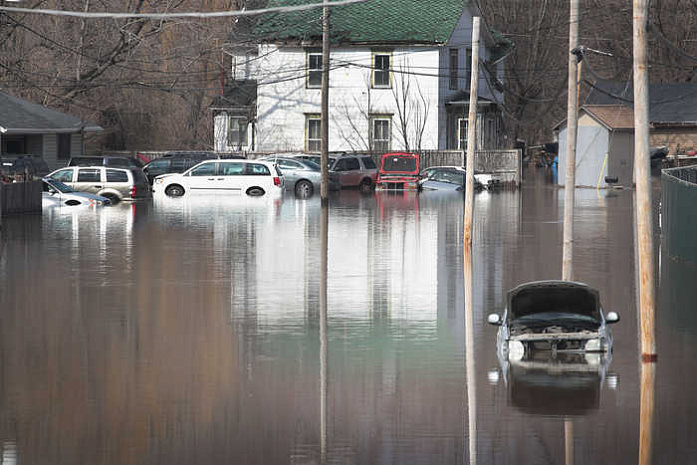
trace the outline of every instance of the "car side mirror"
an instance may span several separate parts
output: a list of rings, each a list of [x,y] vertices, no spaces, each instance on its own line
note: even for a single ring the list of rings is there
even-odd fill
[[[492,313],[493,314],[489,314],[487,318],[487,322],[492,325],[499,326],[503,323],[502,322],[501,318],[498,314]]]
[[[605,319],[607,324],[611,324],[616,323],[620,321],[620,317],[618,313],[613,311],[612,311],[607,314]]]

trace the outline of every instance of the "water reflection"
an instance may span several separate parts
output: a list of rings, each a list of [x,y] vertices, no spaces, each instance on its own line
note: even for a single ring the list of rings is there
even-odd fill
[[[613,329],[615,341],[612,365],[622,382],[615,391],[600,386],[601,371],[571,375],[585,391],[553,412],[524,398],[541,378],[557,382],[565,375],[514,367],[492,387],[486,370],[496,366],[495,337],[483,315],[503,309],[504,291],[522,282],[559,277],[561,270],[561,212],[556,189],[529,185],[521,191],[475,195],[476,223],[473,252],[473,337],[465,338],[462,232],[463,198],[437,195],[391,197],[365,196],[349,191],[332,196],[327,221],[326,294],[323,298],[322,221],[321,199],[285,197],[277,202],[231,202],[226,198],[154,199],[153,203],[42,217],[4,218],[0,242],[0,419],[0,435],[22,463],[404,463],[417,464],[462,463],[475,456],[478,463],[559,463],[565,458],[564,418],[573,418],[573,456],[578,463],[636,463],[638,459],[640,379],[637,360],[631,233],[631,195],[582,200],[577,241],[576,268],[580,280],[600,289],[606,309],[620,312],[624,320]],[[686,264],[663,263],[667,312],[660,313],[661,364],[657,366],[654,453],[664,463],[694,462],[695,407],[690,395],[696,369],[697,327],[691,323],[695,276]],[[474,375],[467,376],[466,340],[473,342]],[[476,388],[476,406],[470,409],[465,401],[469,387]],[[326,328],[321,303],[326,296]],[[476,424],[470,436],[470,412]]]

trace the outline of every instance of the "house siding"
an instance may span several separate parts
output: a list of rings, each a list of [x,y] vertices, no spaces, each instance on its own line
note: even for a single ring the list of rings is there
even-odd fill
[[[57,159],[57,136],[54,132],[49,134],[43,134],[43,157],[51,171],[65,164]]]
[[[687,151],[692,150],[697,150],[697,127],[671,127],[669,128],[652,128],[650,132],[650,144],[652,147],[659,146],[667,146],[671,155],[678,154],[683,154]]]
[[[633,130],[622,130],[620,131],[614,131],[610,136],[609,158],[607,168],[605,175],[609,176],[618,177],[617,185],[628,187],[633,186],[634,175],[633,171],[634,153],[634,134]],[[611,187],[603,181],[605,181],[603,176],[601,187]]]
[[[70,135],[71,139],[70,148],[70,157],[77,156],[83,156],[83,135],[79,133],[75,133]],[[66,165],[67,161],[64,163],[62,159],[60,164]]]
[[[576,186],[583,187],[597,187],[599,176],[604,185],[604,176],[601,171],[605,172],[603,166],[605,158],[609,148],[609,131],[604,127],[596,124],[583,126],[579,125],[578,130],[576,152]],[[568,131],[566,125],[560,130],[559,137],[558,185],[565,186],[565,178],[567,157],[566,148]]]
[[[417,149],[415,121],[420,116],[424,118],[421,148],[438,148],[438,77],[439,51],[437,47],[396,47],[391,49],[391,88],[373,88],[370,67],[374,50],[369,47],[334,48],[331,53],[333,68],[330,73],[329,151],[369,150],[370,115],[391,115],[391,150],[403,150],[407,148],[402,135],[400,114],[404,114],[402,102],[403,76],[411,79],[406,118],[409,150]],[[306,75],[306,50],[300,47],[281,47],[274,45],[262,45],[259,54],[258,82],[256,142],[258,151],[305,151],[306,115],[320,114],[321,88],[307,88]],[[417,72],[430,75],[425,76],[412,74]]]
[[[36,156],[43,157],[44,152],[43,151],[43,135],[27,135],[26,137],[27,145],[26,149],[26,153]]]

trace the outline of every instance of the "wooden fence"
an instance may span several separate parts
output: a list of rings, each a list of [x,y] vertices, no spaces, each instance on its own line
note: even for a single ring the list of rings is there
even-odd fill
[[[28,182],[4,183],[0,183],[0,216],[5,215],[23,213],[40,213],[42,210],[42,181],[30,181]]]

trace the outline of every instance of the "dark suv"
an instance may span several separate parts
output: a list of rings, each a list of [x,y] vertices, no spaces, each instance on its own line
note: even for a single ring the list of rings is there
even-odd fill
[[[350,187],[358,187],[363,192],[370,192],[375,189],[375,185],[378,173],[378,168],[371,156],[362,154],[349,154],[338,157],[330,167],[330,178],[336,182],[341,188]]]
[[[143,168],[143,170],[148,179],[149,183],[152,185],[155,177],[159,175],[170,173],[182,173],[195,165],[207,159],[214,158],[210,155],[205,153],[190,153],[186,154],[179,154],[165,155],[146,164]]]
[[[83,156],[71,157],[71,158],[67,166],[104,166],[122,168],[128,168],[132,167],[143,168],[143,164],[139,158],[130,156],[120,155],[105,155],[101,156]]]

